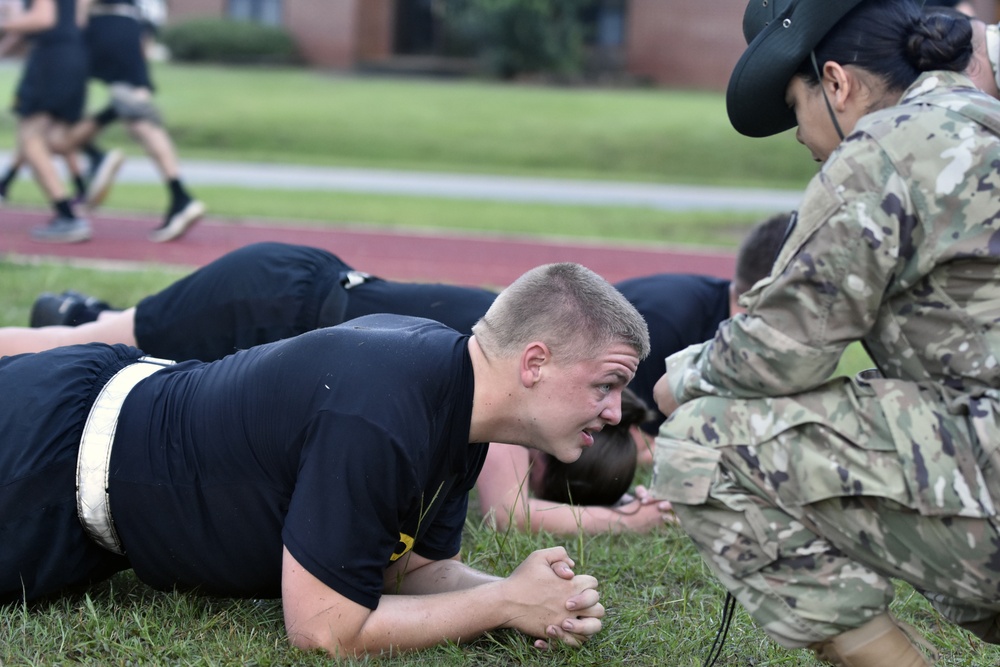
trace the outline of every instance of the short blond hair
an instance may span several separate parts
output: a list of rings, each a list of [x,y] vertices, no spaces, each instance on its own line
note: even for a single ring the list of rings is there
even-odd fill
[[[544,342],[558,359],[570,363],[587,358],[615,343],[623,343],[633,348],[640,360],[648,355],[650,344],[646,322],[630,302],[607,281],[589,269],[574,263],[558,263],[539,266],[527,272],[500,293],[485,315],[473,326],[473,332],[486,354],[508,359],[519,354],[525,345],[534,341]]]

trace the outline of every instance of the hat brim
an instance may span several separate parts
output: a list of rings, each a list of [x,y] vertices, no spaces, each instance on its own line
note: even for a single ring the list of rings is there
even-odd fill
[[[734,128],[742,134],[751,137],[767,137],[797,126],[797,118],[786,102],[787,87],[800,66],[834,25],[863,0],[800,0],[793,3],[766,26],[750,43],[736,65],[730,78],[726,95],[727,112]]]

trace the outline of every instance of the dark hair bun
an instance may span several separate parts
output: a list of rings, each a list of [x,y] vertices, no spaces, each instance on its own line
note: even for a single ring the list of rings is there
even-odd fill
[[[943,70],[960,72],[966,69],[973,53],[971,23],[967,17],[941,12],[934,12],[915,17],[912,28],[906,39],[905,51],[907,59],[917,71]]]

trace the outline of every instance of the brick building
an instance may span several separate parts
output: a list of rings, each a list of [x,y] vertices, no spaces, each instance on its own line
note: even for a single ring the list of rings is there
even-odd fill
[[[436,49],[440,29],[430,9],[435,0],[169,0],[171,23],[201,16],[230,17],[283,26],[294,36],[306,61],[314,66],[348,70],[364,67],[431,68],[443,61]],[[625,73],[665,86],[722,90],[733,67],[745,45],[740,26],[747,0],[600,0],[591,16],[592,50],[602,55],[602,61],[622,69]],[[973,0],[982,17],[999,21],[998,0]]]

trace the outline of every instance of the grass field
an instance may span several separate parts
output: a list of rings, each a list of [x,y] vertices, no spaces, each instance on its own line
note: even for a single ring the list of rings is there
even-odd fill
[[[239,70],[166,66],[156,70],[164,109],[184,156],[473,172],[799,188],[816,168],[789,135],[755,142],[736,136],[726,124],[721,95],[643,90],[595,90],[497,86],[475,82],[426,82],[359,79],[291,70]],[[597,575],[608,612],[604,631],[582,649],[538,654],[524,637],[505,631],[490,633],[469,645],[443,647],[412,655],[359,661],[371,665],[701,665],[719,625],[724,593],[679,530],[667,527],[653,534],[564,538],[497,533],[470,519],[466,528],[464,560],[485,570],[506,575],[530,550],[560,544],[566,546],[582,571]],[[290,649],[285,642],[280,604],[270,600],[230,600],[152,591],[125,573],[89,593],[27,608],[10,606],[0,609],[0,665],[95,664],[106,665],[326,665],[329,659]],[[502,205],[307,193],[253,192],[219,188],[198,192],[222,215],[466,228],[471,224],[533,233],[734,245],[749,217],[669,215],[645,211]],[[40,291],[73,288],[100,295],[116,304],[130,304],[182,275],[168,266],[131,271],[0,261],[0,324],[25,324],[30,303]],[[945,625],[913,589],[901,585],[893,610],[927,634],[943,654],[945,665],[1000,665],[1000,653]],[[718,665],[816,665],[808,653],[778,648],[739,610]],[[162,193],[152,186],[118,187],[110,205],[125,210],[160,210]],[[0,87],[12,87],[16,69],[0,67]],[[28,203],[34,186],[24,181],[16,193]],[[12,136],[7,118],[0,122],[0,138]],[[106,143],[127,145],[117,129]]]
[[[270,70],[162,65],[156,71],[160,103],[182,159],[197,158],[385,168],[800,189],[816,169],[790,134],[759,141],[739,136],[727,123],[722,94],[654,90],[616,90],[506,86],[470,81],[422,81],[339,76],[291,69]],[[358,195],[348,193],[263,191],[188,184],[208,205],[213,218],[264,218],[286,221],[310,220],[328,224],[344,222],[389,226],[539,234],[614,240],[733,246],[760,213],[703,212],[681,213],[630,207],[595,207],[463,201],[427,197]],[[167,202],[163,187],[118,184],[104,207],[110,211],[162,212]],[[11,203],[41,207],[43,200],[36,186],[24,177],[11,191]],[[141,151],[118,126],[112,126],[101,141],[138,156]],[[0,147],[10,147],[15,132],[11,115],[0,116]],[[10,63],[0,67],[0,86],[14,87],[18,69]],[[107,96],[100,86],[91,87],[90,108],[100,108]]]
[[[502,233],[597,241],[712,246],[734,249],[751,225],[763,217],[758,213],[695,211],[684,213],[644,208],[483,201],[395,195],[376,196],[344,192],[252,190],[233,187],[194,187],[194,193],[208,204],[211,221],[268,220],[280,225],[304,222],[320,225],[362,224],[383,229]],[[154,185],[121,185],[113,189],[106,206],[93,215],[98,220],[103,211],[160,215],[168,204],[164,188]],[[11,205],[42,207],[44,201],[33,184],[23,178],[12,190]]]
[[[789,132],[770,139],[747,139],[729,126],[722,94],[644,89],[557,88],[457,81],[362,78],[295,69],[251,69],[162,65],[154,73],[159,90],[158,101],[183,157],[449,171],[773,187],[799,189],[816,169]],[[0,67],[0,89],[12,90],[19,72],[17,62]],[[0,146],[12,146],[13,118],[0,116]],[[107,96],[101,87],[93,86],[89,97],[91,109],[100,108]],[[118,127],[108,135],[108,143],[127,144]]]

